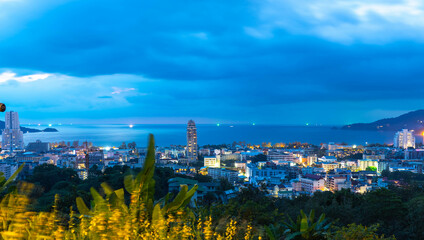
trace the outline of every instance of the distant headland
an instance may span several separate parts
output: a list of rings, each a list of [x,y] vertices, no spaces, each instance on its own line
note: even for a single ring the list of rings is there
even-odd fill
[[[417,132],[424,130],[424,110],[413,111],[399,116],[398,117],[382,119],[371,123],[358,123],[346,125],[342,127],[342,129],[353,130],[367,130],[390,131],[397,131],[401,129],[406,129],[413,130]]]
[[[24,133],[29,133],[46,132],[58,132],[58,130],[54,128],[46,128],[42,130],[41,129],[37,129],[24,127],[20,127],[21,131]],[[0,130],[2,131],[5,127],[5,122],[0,120]]]

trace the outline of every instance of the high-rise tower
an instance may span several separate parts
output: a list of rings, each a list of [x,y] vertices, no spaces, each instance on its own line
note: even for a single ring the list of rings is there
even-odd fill
[[[18,150],[23,150],[24,146],[23,136],[23,132],[20,129],[19,117],[17,112],[9,111],[11,112],[6,112],[5,119],[5,128],[2,134],[2,149],[5,150],[11,150],[9,151]]]
[[[186,155],[188,159],[189,162],[192,162],[197,161],[197,150],[198,152],[197,145],[197,129],[195,124],[193,120],[191,120],[188,122],[187,129],[187,144]]]
[[[396,132],[394,139],[394,147],[398,148],[402,148],[407,149],[410,147],[415,148],[415,139],[414,132],[413,130],[403,129],[400,131]]]

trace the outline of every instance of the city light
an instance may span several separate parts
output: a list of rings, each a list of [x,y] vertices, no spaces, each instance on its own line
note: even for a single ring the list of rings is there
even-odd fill
[[[284,1],[191,1],[184,5],[174,1],[58,1],[0,0],[0,218],[0,239],[164,239],[230,240],[295,239],[424,239],[424,113],[422,83],[424,51],[424,0]]]

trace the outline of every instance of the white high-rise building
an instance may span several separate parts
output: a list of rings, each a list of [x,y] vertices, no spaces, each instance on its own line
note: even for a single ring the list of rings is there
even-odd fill
[[[20,129],[19,117],[17,112],[9,111],[11,112],[6,112],[5,119],[5,129],[3,130],[2,137],[2,149],[11,151],[16,150],[23,150],[24,148],[23,133]]]
[[[396,132],[394,139],[394,147],[406,149],[410,147],[415,148],[415,139],[414,132],[413,130],[403,129],[400,131]]]
[[[197,161],[197,131],[196,126],[193,120],[191,120],[188,122],[187,129],[187,142],[186,155],[188,159],[189,162],[192,162]]]

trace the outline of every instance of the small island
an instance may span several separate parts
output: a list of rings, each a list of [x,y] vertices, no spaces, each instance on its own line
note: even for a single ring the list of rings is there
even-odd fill
[[[54,128],[45,128],[45,129],[41,131],[43,132],[58,132],[58,130]]]

